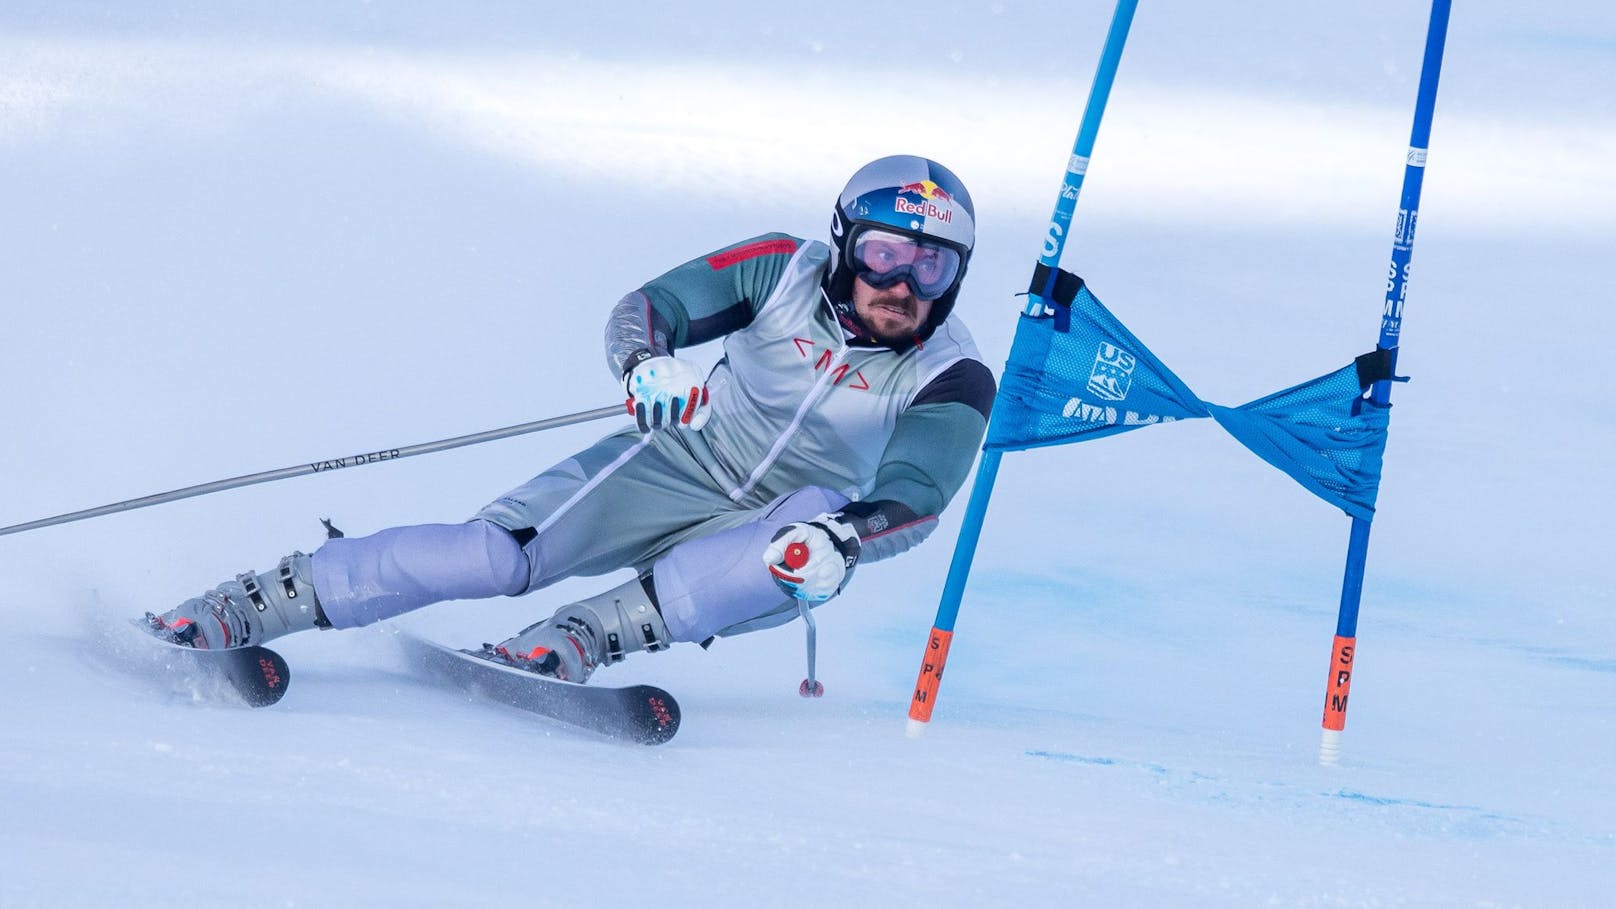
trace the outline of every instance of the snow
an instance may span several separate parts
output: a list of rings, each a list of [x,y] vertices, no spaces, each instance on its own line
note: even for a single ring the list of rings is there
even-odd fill
[[[1004,459],[932,727],[920,741],[904,738],[906,707],[964,503],[919,551],[861,570],[845,597],[818,612],[821,700],[795,696],[805,666],[801,625],[628,661],[600,681],[658,683],[679,695],[684,729],[661,748],[621,746],[473,701],[410,676],[386,627],[284,639],[296,683],[279,707],[257,711],[208,707],[110,666],[104,629],[320,541],[320,516],[354,534],[406,522],[455,520],[608,430],[606,422],[210,496],[0,539],[0,906],[442,906],[496,899],[538,905],[1597,906],[1615,886],[1616,565],[1610,557],[1616,384],[1608,367],[1610,252],[1616,233],[1616,17],[1605,4],[1468,2],[1454,10],[1426,181],[1393,418],[1340,767],[1315,761],[1347,521],[1202,420]],[[498,3],[461,13],[410,4],[9,3],[0,13],[0,525],[218,479],[453,436],[611,404],[616,393],[598,352],[603,310],[625,290],[691,256],[767,229],[821,237],[840,181],[868,158],[904,151],[943,159],[971,185],[983,227],[962,307],[990,364],[1001,364],[1112,8],[1103,2],[891,5],[831,0],[807,6],[621,4],[606,12]],[[1263,0],[1243,5],[1142,4],[1090,170],[1066,262],[1203,398],[1232,405],[1338,367],[1374,343],[1427,9],[1383,0],[1327,9]],[[442,604],[396,624],[459,645],[499,638],[609,579],[576,579],[526,599]]]

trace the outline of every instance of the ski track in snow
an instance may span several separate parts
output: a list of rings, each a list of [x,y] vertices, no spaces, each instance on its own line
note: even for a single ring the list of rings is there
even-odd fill
[[[1237,810],[1288,814],[1303,812],[1333,816],[1343,824],[1376,826],[1399,835],[1421,835],[1464,840],[1532,839],[1581,845],[1616,846],[1616,838],[1592,836],[1569,828],[1546,817],[1517,816],[1481,806],[1437,803],[1419,799],[1374,795],[1347,788],[1313,790],[1283,781],[1240,782],[1213,774],[1124,759],[1039,750],[1027,750],[1028,757],[1078,765],[1144,773],[1157,788],[1177,798],[1221,804]]]

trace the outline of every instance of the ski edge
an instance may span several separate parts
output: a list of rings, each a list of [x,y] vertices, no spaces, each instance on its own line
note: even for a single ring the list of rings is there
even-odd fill
[[[682,716],[677,700],[665,689],[645,684],[615,687],[581,685],[547,678],[512,667],[500,665],[463,650],[401,631],[396,636],[408,659],[437,678],[484,699],[549,719],[570,727],[637,744],[652,745],[667,743],[678,731]]]

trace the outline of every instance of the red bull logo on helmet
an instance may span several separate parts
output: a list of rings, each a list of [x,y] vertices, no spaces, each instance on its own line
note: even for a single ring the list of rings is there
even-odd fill
[[[918,182],[905,184],[899,188],[898,193],[918,195],[925,199],[953,203],[953,196],[930,179]]]
[[[901,214],[914,215],[935,219],[944,223],[951,223],[953,216],[953,196],[930,179],[901,185],[894,203],[894,211]],[[915,202],[905,198],[905,196],[919,196],[923,201]]]

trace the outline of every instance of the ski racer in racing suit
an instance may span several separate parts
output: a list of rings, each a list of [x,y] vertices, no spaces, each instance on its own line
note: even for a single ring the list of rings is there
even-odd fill
[[[622,298],[611,311],[605,336],[608,367],[622,380],[636,425],[606,438],[501,496],[465,523],[399,526],[364,537],[330,539],[311,556],[294,552],[268,573],[242,575],[147,621],[155,632],[175,642],[208,648],[246,647],[301,629],[361,627],[442,600],[525,594],[567,577],[634,568],[636,577],[602,594],[573,603],[486,651],[486,657],[575,683],[630,653],[778,625],[798,615],[798,601],[819,604],[842,592],[858,563],[896,556],[924,539],[966,477],[982,438],[995,392],[993,378],[953,309],[974,243],[974,207],[955,174],[927,158],[894,155],[859,169],[838,198],[830,245],[776,233],[747,240],[681,265]],[[725,355],[706,377],[677,352],[720,338]]]

